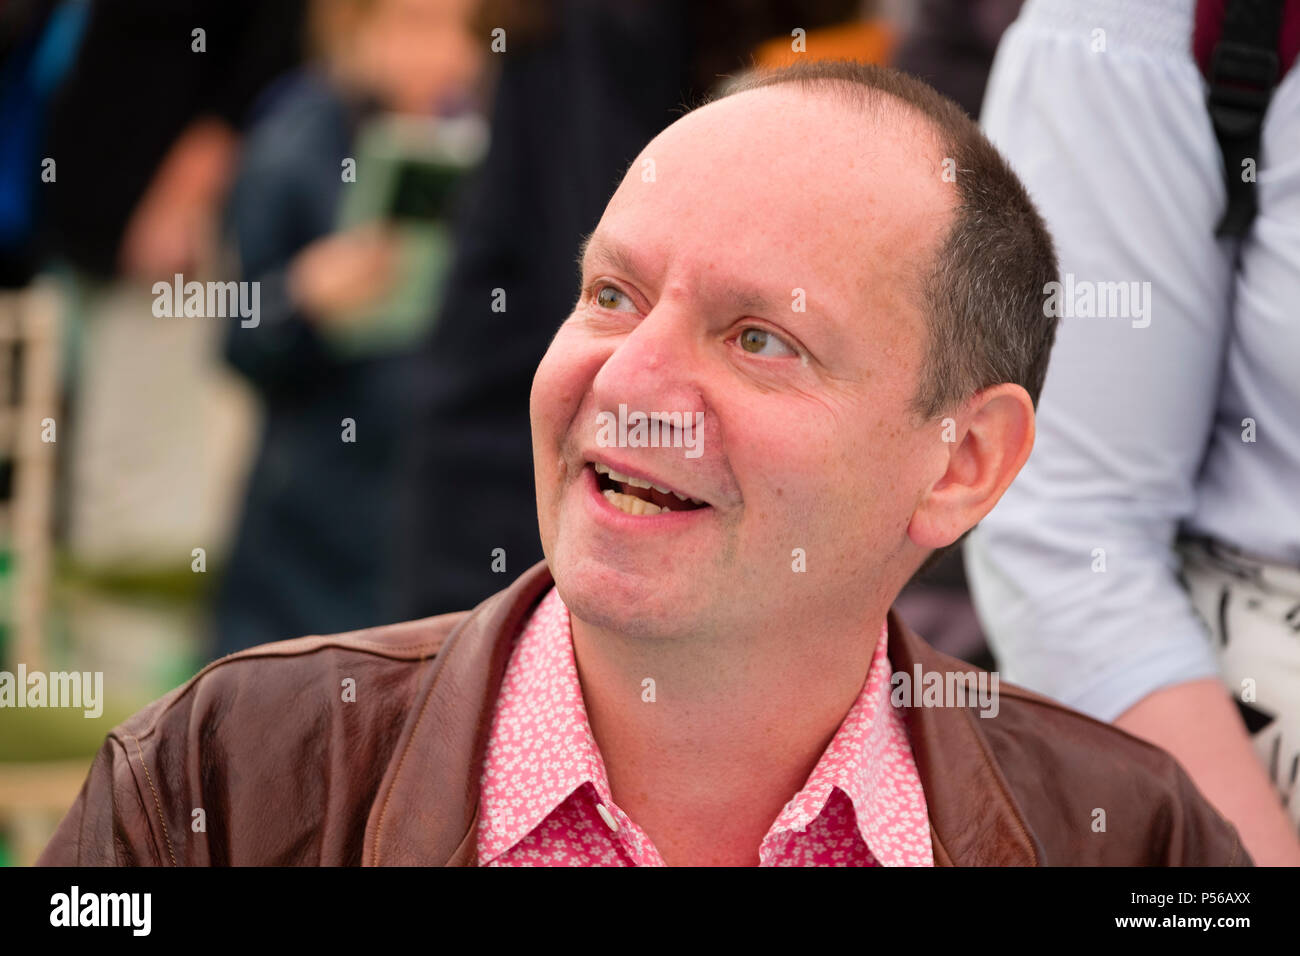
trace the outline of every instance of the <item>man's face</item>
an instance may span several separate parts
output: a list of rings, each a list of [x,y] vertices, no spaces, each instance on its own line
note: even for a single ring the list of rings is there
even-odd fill
[[[656,137],[633,163],[591,238],[583,267],[582,295],[538,367],[530,397],[540,536],[560,593],[574,615],[591,625],[646,637],[669,637],[853,618],[868,599],[891,600],[920,553],[907,541],[908,522],[926,487],[940,430],[911,413],[926,339],[919,284],[950,224],[955,193],[942,177],[942,157],[925,123],[897,109],[875,120],[829,96],[778,86],[734,95],[688,114]],[[614,484],[598,465],[707,503],[690,511],[675,495]],[[602,493],[607,488],[669,504],[671,510],[649,515],[627,513],[630,499]],[[646,447],[635,433],[637,412],[656,422],[661,447]],[[620,406],[628,441],[618,446]],[[695,435],[675,426],[700,421]]]

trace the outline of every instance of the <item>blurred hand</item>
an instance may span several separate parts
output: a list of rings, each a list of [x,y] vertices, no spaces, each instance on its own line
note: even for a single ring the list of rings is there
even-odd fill
[[[224,122],[207,118],[194,121],[175,141],[134,210],[123,235],[118,264],[125,275],[150,283],[192,270],[205,261],[213,246],[216,221],[237,153],[238,137]]]
[[[291,263],[288,278],[290,295],[308,318],[326,325],[346,321],[359,309],[381,298],[391,287],[396,275],[398,260],[398,236],[389,226],[372,224],[345,232],[332,234],[317,240],[302,250]]]

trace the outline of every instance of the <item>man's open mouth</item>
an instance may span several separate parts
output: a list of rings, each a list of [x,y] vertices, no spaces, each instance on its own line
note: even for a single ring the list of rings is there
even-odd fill
[[[690,511],[708,507],[707,503],[683,494],[672,489],[620,473],[601,463],[592,462],[598,489],[613,506],[630,515],[651,516],[667,511]]]

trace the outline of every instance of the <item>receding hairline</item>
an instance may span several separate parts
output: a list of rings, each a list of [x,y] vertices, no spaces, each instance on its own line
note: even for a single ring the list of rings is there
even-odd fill
[[[851,61],[800,61],[789,67],[750,72],[721,87],[708,103],[762,89],[791,88],[810,96],[827,97],[876,117],[907,115],[924,117],[927,140],[936,141],[943,174],[934,176],[954,204],[951,223],[934,253],[929,276],[922,268],[922,300],[928,304],[927,367],[914,404],[920,417],[931,419],[986,385],[1005,380],[1023,385],[1036,403],[1055,326],[1040,335],[1015,318],[1017,308],[1038,315],[1042,282],[1059,274],[1051,238],[1023,183],[965,110],[923,81],[891,68]],[[1006,354],[989,351],[994,339],[1014,350]],[[980,301],[979,316],[971,312]]]
[[[699,109],[749,94],[763,92],[793,92],[808,97],[827,98],[869,120],[905,119],[915,122],[929,137],[937,158],[942,159],[952,138],[943,123],[949,118],[936,115],[888,85],[872,85],[850,76],[816,72],[819,65],[814,64],[804,70],[797,67],[758,71],[741,76],[731,85],[726,85],[697,105]],[[881,81],[890,71],[880,68],[867,74]],[[918,88],[925,85],[916,80],[912,90],[920,95]]]
[[[860,120],[881,125],[894,122],[907,125],[907,131],[924,135],[925,149],[917,149],[916,161],[932,163],[934,175],[932,179],[944,216],[923,255],[917,256],[907,284],[915,302],[925,311],[926,286],[961,222],[964,198],[957,183],[940,175],[942,164],[959,151],[957,136],[944,125],[970,121],[954,104],[957,115],[945,114],[944,98],[921,81],[879,66],[814,62],[773,70],[755,71],[739,78],[735,84],[726,86],[700,104],[700,109],[748,94],[766,92],[793,94],[824,100],[828,98]],[[838,69],[857,72],[882,85],[872,85],[850,74],[830,72]],[[930,109],[892,89],[908,89]],[[934,334],[926,321],[923,334],[928,339]]]
[[[944,124],[969,120],[958,108],[959,116],[936,115],[943,111],[943,98],[920,81],[875,65],[853,64],[886,86],[873,86],[851,76],[816,72],[829,65],[833,69],[838,63],[826,64],[816,62],[778,69],[758,71],[742,76],[734,85],[725,87],[701,103],[702,108],[752,93],[769,92],[792,92],[808,98],[830,99],[865,122],[884,125],[893,121],[924,137],[925,150],[918,149],[916,160],[933,164],[935,184],[948,216],[934,251],[936,256],[947,237],[957,224],[963,199],[957,184],[939,175],[942,164],[959,151],[957,137]],[[930,110],[888,87],[889,82],[897,86],[900,77],[919,99],[933,92]]]
[[[843,76],[804,76],[786,69],[758,71],[741,77],[738,85],[726,86],[700,100],[678,119],[677,124],[714,105],[752,93],[768,91],[779,94],[793,92],[804,96],[825,98],[826,93],[838,94],[839,104],[862,118],[877,121],[891,117],[904,118],[924,131],[933,150],[929,157],[935,161],[936,173],[944,156],[948,139],[939,120],[903,97]],[[937,176],[941,194],[951,197],[946,205],[950,217],[939,238],[941,245],[951,227],[955,224],[960,198],[956,189],[944,189],[945,183]],[[598,223],[580,239],[575,263],[581,271],[588,249],[600,230]],[[656,139],[675,123],[656,134]],[[635,156],[628,169],[636,164]]]

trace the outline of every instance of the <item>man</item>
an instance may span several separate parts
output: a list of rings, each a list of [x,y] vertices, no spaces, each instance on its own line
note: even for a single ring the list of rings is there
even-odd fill
[[[1041,288],[1056,275],[1050,239],[1021,186],[963,112],[919,82],[880,68],[820,63],[749,80],[661,132],[634,162],[584,249],[580,297],[537,370],[531,398],[537,505],[546,560],[471,612],[251,649],[217,663],[110,734],[81,794],[42,858],[45,863],[800,865],[1246,864],[1237,836],[1163,751],[1022,690],[1001,686],[929,648],[889,611],[894,596],[931,553],[951,545],[993,506],[1026,458],[1053,329],[1042,313]]]

